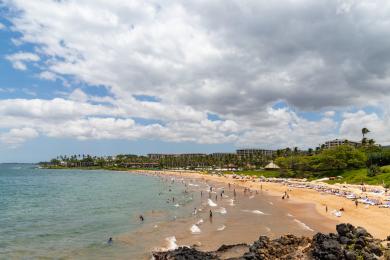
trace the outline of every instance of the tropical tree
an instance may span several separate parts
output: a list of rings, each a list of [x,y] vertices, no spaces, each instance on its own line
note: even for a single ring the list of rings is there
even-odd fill
[[[361,128],[363,129],[361,130],[363,138],[364,138],[366,137],[364,136],[370,132],[367,128],[363,127],[365,128]]]

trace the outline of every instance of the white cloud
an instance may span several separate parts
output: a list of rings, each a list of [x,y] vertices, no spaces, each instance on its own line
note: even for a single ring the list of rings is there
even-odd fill
[[[21,33],[21,37],[13,40],[21,46],[26,43],[35,45],[34,52],[19,52],[6,56],[16,69],[27,70],[27,63],[39,63],[39,78],[52,81],[60,80],[73,92],[51,100],[35,99],[0,100],[0,124],[9,128],[31,127],[41,134],[56,137],[71,137],[81,139],[124,139],[157,138],[176,142],[191,141],[202,143],[232,142],[240,146],[314,146],[326,139],[341,135],[357,137],[363,124],[377,132],[378,141],[389,142],[385,132],[389,121],[387,116],[376,113],[367,114],[345,113],[339,123],[336,114],[363,108],[368,105],[383,107],[390,93],[389,45],[390,31],[390,5],[378,0],[347,1],[333,0],[324,3],[320,1],[215,1],[118,1],[89,0],[71,1],[31,0],[8,0],[7,4],[20,11],[11,20],[14,30]],[[74,83],[104,86],[109,96],[92,96],[83,88],[72,87]],[[160,102],[138,101],[132,95],[148,95],[156,97]],[[300,115],[301,111],[316,113],[320,119],[309,120]],[[133,118],[159,120],[156,124],[143,125]],[[208,121],[206,111],[217,114],[222,120]],[[287,104],[287,108],[275,109],[271,106],[281,100]]]
[[[1,142],[10,146],[11,147],[16,147],[27,140],[32,139],[38,137],[38,133],[35,129],[26,127],[24,128],[14,128],[9,130],[9,132],[4,133],[0,135],[0,142]]]
[[[40,60],[39,56],[33,53],[25,52],[19,52],[14,54],[8,55],[7,54],[6,59],[10,61],[15,69],[22,70],[26,70],[27,68],[25,63],[28,62],[36,62]]]
[[[6,26],[4,24],[0,23],[0,30],[2,30],[6,28]]]

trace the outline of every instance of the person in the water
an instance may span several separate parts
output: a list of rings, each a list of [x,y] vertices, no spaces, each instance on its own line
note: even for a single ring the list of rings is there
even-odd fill
[[[143,223],[144,219],[144,218],[141,214],[139,217],[140,221],[142,221]]]
[[[113,242],[113,241],[112,237],[110,237],[107,242],[110,246]]]

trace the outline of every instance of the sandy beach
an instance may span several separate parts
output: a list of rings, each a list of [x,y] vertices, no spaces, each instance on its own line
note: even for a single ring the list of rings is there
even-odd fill
[[[364,227],[375,237],[383,239],[390,235],[390,209],[360,204],[356,207],[355,202],[344,197],[326,193],[315,190],[302,187],[292,187],[285,184],[269,182],[261,182],[248,179],[235,179],[230,175],[224,175],[224,176],[204,174],[193,171],[135,171],[144,174],[149,174],[167,176],[175,176],[184,178],[197,179],[206,182],[224,183],[226,185],[230,184],[236,187],[247,188],[254,190],[266,192],[268,195],[273,196],[278,199],[277,206],[289,208],[298,214],[312,219],[311,224],[321,224],[320,228],[322,232],[326,232],[333,231],[335,223],[350,223],[356,226],[360,226]],[[343,185],[344,190],[348,190],[357,192],[354,186]],[[288,191],[289,199],[281,199],[285,191]],[[338,217],[333,213],[339,212],[340,208],[342,214]],[[324,218],[317,218],[317,214],[329,220],[324,222]],[[337,184],[329,187],[338,187]],[[245,218],[245,214],[242,214],[242,218]],[[298,207],[293,205],[301,205]]]

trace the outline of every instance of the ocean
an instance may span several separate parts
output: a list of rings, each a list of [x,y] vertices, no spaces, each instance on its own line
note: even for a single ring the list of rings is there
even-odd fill
[[[223,243],[228,244],[254,241],[260,234],[275,237],[289,232],[300,235],[312,235],[317,231],[324,231],[324,220],[315,211],[312,205],[294,205],[262,192],[245,193],[237,186],[237,197],[233,197],[233,188],[229,189],[226,184],[205,182],[198,179],[183,179],[169,176],[163,177],[125,172],[94,170],[60,170],[40,169],[36,165],[24,164],[0,164],[0,259],[151,259],[151,250],[173,249],[178,245],[195,245],[202,249],[211,250]],[[114,243],[106,243],[111,236]],[[209,193],[209,186],[213,186],[213,192]],[[212,218],[208,217],[210,209],[213,214]],[[144,217],[144,221],[140,220],[139,215]],[[283,207],[277,206],[283,202]]]

